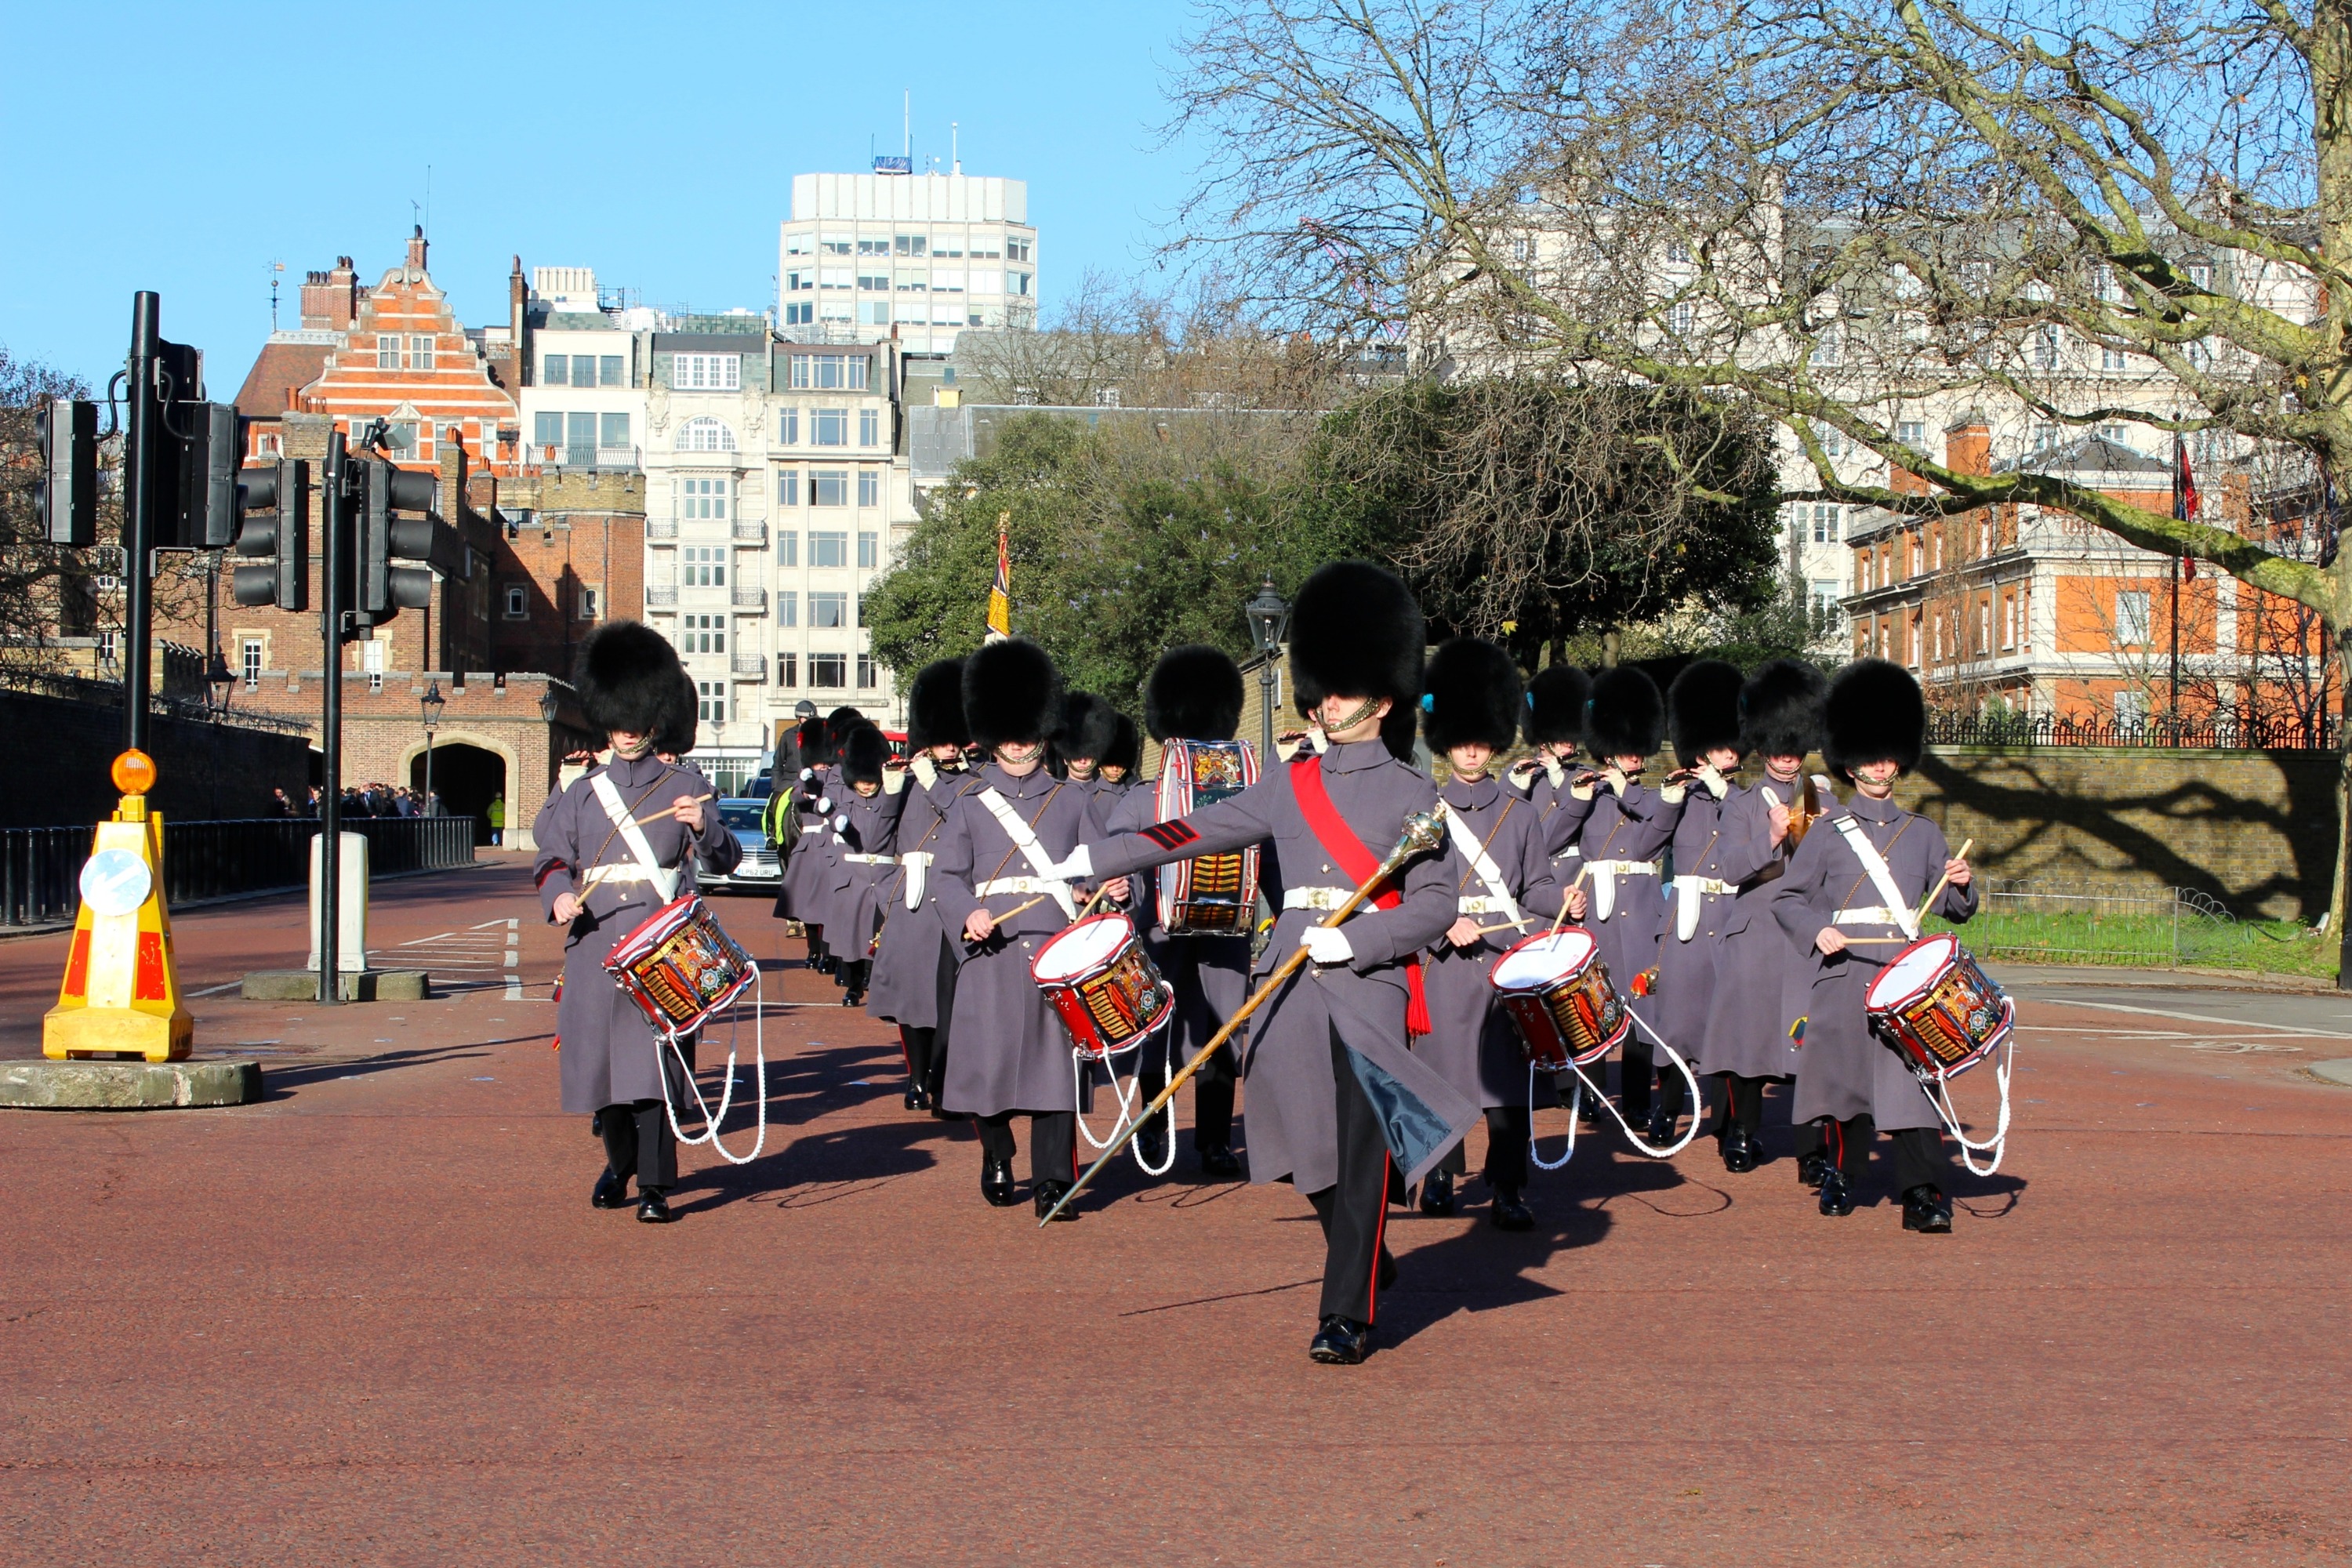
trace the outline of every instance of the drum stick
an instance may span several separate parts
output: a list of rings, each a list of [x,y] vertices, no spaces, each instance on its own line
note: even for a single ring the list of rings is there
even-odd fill
[[[1569,907],[1567,898],[1563,895],[1560,908],[1555,917],[1549,931],[1549,934],[1557,934],[1566,920]],[[1590,869],[1590,865],[1580,865],[1577,877],[1571,881],[1569,891],[1573,891],[1581,886]]]
[[[674,803],[636,817],[633,821],[637,826],[646,825],[671,815],[675,808]],[[716,796],[712,792],[694,797],[693,804],[699,804],[712,800]]]
[[[1285,985],[1307,960],[1308,951],[1303,946],[1291,952],[1192,1058],[1171,1076],[1171,1079],[1038,1222],[1041,1228],[1051,1221],[1131,1142],[1150,1121],[1269,997]],[[1327,928],[1339,927],[1380,884],[1414,856],[1444,846],[1447,831],[1433,811],[1407,816],[1402,837],[1380,867],[1319,924]]]
[[[1000,927],[1014,916],[1044,901],[1050,895],[1039,894],[999,914],[992,914],[992,921]]]
[[[1476,932],[1481,935],[1501,931],[1524,929],[1525,921],[1504,921],[1475,928]]]
[[[1918,908],[1912,923],[1915,930],[1924,921],[1929,910],[1940,897],[1950,879],[1948,872],[1939,879]],[[1973,845],[1973,837],[1965,839],[1954,858],[1965,859]]]

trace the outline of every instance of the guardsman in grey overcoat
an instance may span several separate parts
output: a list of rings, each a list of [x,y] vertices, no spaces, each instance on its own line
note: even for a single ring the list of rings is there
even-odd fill
[[[1171,1055],[1176,1062],[1189,1062],[1245,1000],[1250,987],[1250,932],[1256,920],[1255,908],[1245,912],[1237,935],[1168,934],[1158,923],[1157,879],[1147,875],[1132,879],[1130,910],[1177,1001],[1165,1053],[1148,1044],[1138,1069],[1147,1100],[1165,1086]],[[1190,645],[1171,648],[1159,658],[1146,682],[1145,723],[1155,741],[1229,741],[1238,725],[1244,701],[1242,675],[1231,657],[1213,646]],[[1193,1151],[1204,1175],[1229,1181],[1244,1173],[1233,1144],[1238,1067],[1234,1045],[1229,1041],[1190,1079],[1194,1100]],[[1112,832],[1134,832],[1160,822],[1157,781],[1124,791],[1107,817]],[[1140,1158],[1150,1167],[1161,1166],[1167,1152],[1165,1119],[1155,1117],[1139,1136]]]
[[[1528,799],[1540,825],[1556,880],[1564,889],[1576,882],[1582,858],[1580,838],[1593,803],[1593,791],[1570,792],[1591,693],[1591,678],[1575,665],[1557,663],[1539,670],[1528,684],[1525,735],[1535,753],[1513,764],[1504,783]]]
[[[871,1016],[898,1025],[908,1073],[905,1109],[938,1112],[947,1032],[957,966],[929,873],[949,804],[971,781],[963,765],[963,748],[969,738],[962,713],[961,659],[937,660],[918,673],[908,690],[908,744],[913,756],[905,773],[895,868],[880,889],[881,931],[866,1005]]]
[[[1653,679],[1636,667],[1620,666],[1603,670],[1592,682],[1583,739],[1602,771],[1570,779],[1571,803],[1589,794],[1591,803],[1579,837],[1592,911],[1587,922],[1614,984],[1647,1017],[1654,1010],[1638,999],[1643,987],[1639,977],[1656,964],[1665,914],[1661,857],[1670,843],[1680,815],[1681,799],[1641,783],[1640,773],[1664,737],[1664,703]],[[1621,1108],[1628,1125],[1643,1127],[1653,1144],[1669,1141],[1670,1102],[1653,1100],[1654,1048],[1648,1034],[1636,1025],[1621,1048]]]
[[[1717,1131],[1718,1150],[1727,1171],[1744,1174],[1759,1164],[1765,1084],[1793,1078],[1800,1059],[1790,1031],[1803,1011],[1814,964],[1791,943],[1770,910],[1771,898],[1804,829],[1791,825],[1791,809],[1802,799],[1804,758],[1822,744],[1822,706],[1828,680],[1811,662],[1783,658],[1761,665],[1741,688],[1738,702],[1740,744],[1762,761],[1762,776],[1723,802],[1716,858],[1719,876],[1738,889],[1723,921],[1715,985],[1700,1054],[1706,1072],[1722,1079],[1725,1103]],[[1813,1122],[1797,1123],[1800,1179],[1818,1187],[1821,1178],[1821,1132]],[[1835,796],[1821,793],[1816,801],[1834,808]]]
[[[1526,706],[1522,679],[1508,652],[1488,641],[1458,637],[1440,646],[1431,659],[1422,707],[1423,735],[1433,752],[1445,756],[1452,774],[1440,790],[1457,868],[1454,921],[1433,948],[1423,968],[1433,1031],[1415,1049],[1485,1111],[1489,1141],[1482,1173],[1492,1195],[1489,1221],[1505,1231],[1530,1230],[1535,1218],[1521,1196],[1528,1184],[1531,1103],[1557,1103],[1551,1074],[1531,1075],[1514,1027],[1496,1003],[1489,977],[1497,956],[1519,940],[1542,933],[1560,910],[1563,896],[1535,807],[1488,773],[1493,758],[1517,740]],[[1464,1146],[1458,1143],[1423,1182],[1419,1202],[1423,1212],[1439,1216],[1455,1212],[1454,1177],[1467,1172]],[[1586,908],[1581,889],[1566,895],[1571,919]]]
[[[1032,1195],[1042,1217],[1076,1182],[1076,1114],[1087,1106],[1069,1037],[1030,971],[1041,943],[1070,924],[1087,894],[1053,869],[1102,826],[1091,789],[1053,778],[1043,763],[1061,712],[1061,679],[1048,657],[1031,642],[1012,638],[985,646],[964,661],[962,686],[966,722],[990,759],[949,803],[929,877],[942,921],[960,958],[943,1101],[948,1110],[974,1116],[982,1150],[982,1193],[996,1207],[1014,1203],[1013,1116],[1030,1119]]]
[[[1135,721],[1125,713],[1116,714],[1117,731],[1111,748],[1098,762],[1097,776],[1108,789],[1122,793],[1129,792],[1140,785],[1141,738]]]
[[[1407,1046],[1429,1024],[1417,957],[1453,923],[1458,867],[1449,847],[1417,856],[1342,927],[1319,925],[1360,885],[1348,866],[1376,867],[1399,842],[1408,816],[1434,810],[1435,785],[1411,765],[1425,631],[1417,605],[1396,578],[1369,563],[1341,562],[1320,568],[1300,587],[1293,616],[1290,674],[1299,710],[1320,719],[1329,747],[1268,770],[1253,788],[1179,819],[1087,847],[1064,868],[1067,876],[1119,876],[1171,860],[1268,842],[1264,884],[1282,911],[1252,976],[1260,982],[1303,946],[1310,958],[1253,1016],[1243,1068],[1247,1091],[1247,1164],[1254,1183],[1289,1179],[1310,1201],[1328,1238],[1318,1325],[1309,1354],[1324,1363],[1355,1364],[1369,1352],[1379,1292],[1394,1266],[1381,1241],[1392,1161],[1409,1183],[1421,1181],[1477,1119],[1477,1107]]]
[[[1065,694],[1057,733],[1049,752],[1048,769],[1058,778],[1079,786],[1090,794],[1115,797],[1124,793],[1123,787],[1114,786],[1099,775],[1099,763],[1117,743],[1118,714],[1109,702],[1091,692],[1071,691]]]
[[[835,851],[834,884],[828,891],[829,924],[841,946],[841,963],[836,976],[844,990],[843,1006],[862,1007],[872,966],[871,943],[878,921],[880,882],[896,868],[894,847],[904,798],[900,792],[885,788],[889,744],[877,727],[861,719],[844,735],[839,763],[840,793],[827,827]]]
[[[793,835],[774,911],[777,918],[797,921],[803,926],[809,967],[822,973],[831,970],[823,936],[816,886],[831,871],[825,812],[819,804],[826,799],[832,742],[823,719],[811,716],[798,724],[798,773],[790,778],[772,777],[772,788],[782,789],[790,802],[786,830]]]
[[[1661,941],[1656,990],[1643,1015],[1697,1071],[1716,982],[1718,950],[1737,885],[1723,865],[1725,812],[1742,794],[1728,779],[1745,755],[1739,742],[1738,696],[1743,679],[1738,668],[1721,660],[1700,658],[1677,674],[1668,691],[1668,732],[1681,769],[1661,792],[1683,802],[1671,849],[1672,885],[1665,926]],[[1670,1126],[1689,1089],[1680,1072],[1662,1069],[1659,1100]],[[1704,1105],[1690,1107],[1693,1117],[1704,1115]]]
[[[696,768],[664,762],[654,751],[664,736],[691,735],[695,721],[686,675],[670,644],[641,623],[615,620],[596,630],[583,647],[574,679],[583,712],[611,741],[611,760],[587,770],[539,818],[535,882],[549,921],[568,928],[558,1026],[562,1105],[567,1112],[593,1114],[605,1148],[606,1166],[591,1196],[596,1208],[622,1208],[632,1175],[639,1184],[638,1219],[663,1224],[673,1218],[665,1196],[677,1181],[676,1142],[665,1104],[688,1095],[686,1068],[659,1046],[651,1025],[603,967],[613,946],[692,883],[690,858],[714,873],[734,868],[741,847],[709,799],[713,786]],[[651,866],[630,840],[640,835]]]
[[[1944,833],[1933,821],[1898,806],[1891,797],[1895,779],[1921,760],[1926,729],[1925,702],[1912,675],[1889,661],[1869,658],[1850,663],[1832,679],[1825,705],[1826,762],[1856,785],[1844,812],[1813,826],[1773,895],[1773,912],[1788,936],[1813,959],[1795,1092],[1794,1117],[1827,1122],[1831,1158],[1819,1202],[1825,1216],[1851,1214],[1874,1131],[1891,1133],[1906,1230],[1948,1233],[1952,1209],[1946,1191],[1951,1163],[1933,1102],[1894,1049],[1875,1037],[1867,1022],[1864,999],[1874,975],[1915,931],[1907,928],[1919,903],[1942,877],[1949,879],[1933,910],[1956,922],[1970,918],[1978,903],[1969,864],[1950,855]],[[1878,885],[1882,867],[1892,893]]]

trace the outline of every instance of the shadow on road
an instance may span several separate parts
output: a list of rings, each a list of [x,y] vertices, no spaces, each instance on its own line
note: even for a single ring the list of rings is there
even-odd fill
[[[292,1067],[267,1066],[264,1072],[264,1104],[292,1099],[304,1087],[334,1079],[370,1076],[400,1068],[486,1057],[489,1053],[483,1046],[471,1044],[379,1053],[368,1056],[312,1062]]]

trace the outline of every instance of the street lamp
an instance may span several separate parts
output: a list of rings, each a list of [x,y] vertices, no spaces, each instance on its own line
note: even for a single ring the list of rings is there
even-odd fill
[[[424,793],[421,815],[432,815],[434,803],[432,768],[435,733],[446,704],[436,679],[429,681],[427,690],[420,700],[425,736]]]
[[[1245,607],[1245,614],[1261,660],[1260,678],[1263,731],[1261,766],[1270,766],[1275,755],[1274,695],[1276,678],[1275,663],[1285,637],[1290,608],[1267,577],[1255,598]]]
[[[226,666],[219,648],[215,646],[213,650],[205,678],[211,699],[209,708],[214,715],[225,714],[229,705],[235,678]]]

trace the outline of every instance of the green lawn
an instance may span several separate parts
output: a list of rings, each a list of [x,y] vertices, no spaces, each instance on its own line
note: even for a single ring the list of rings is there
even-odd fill
[[[2081,909],[2032,909],[2029,898],[1997,897],[1958,932],[1964,942],[1979,957],[2060,963],[2167,967],[2180,965],[2334,977],[2336,970],[2338,945],[2294,921],[2227,921],[2181,910],[2177,928],[2173,918],[2152,908],[2103,912]],[[1930,919],[1927,930],[1954,929],[1948,922]]]

